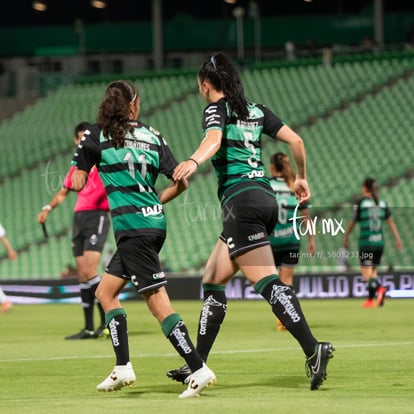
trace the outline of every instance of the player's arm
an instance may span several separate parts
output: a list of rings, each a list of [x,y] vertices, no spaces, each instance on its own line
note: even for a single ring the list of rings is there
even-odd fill
[[[85,134],[73,157],[72,162],[73,171],[69,181],[66,186],[69,190],[78,192],[82,190],[87,183],[89,172],[92,168],[95,165],[100,161],[100,156],[99,133],[96,131],[97,127],[91,127],[87,135]]]
[[[355,224],[355,220],[351,220],[348,225],[347,229],[346,229],[343,241],[343,247],[346,249],[350,248],[349,247],[349,237],[354,228]]]
[[[395,222],[392,217],[388,217],[386,221],[391,231],[395,241],[395,246],[397,249],[401,249],[403,245],[396,225]]]
[[[87,171],[76,168],[72,175],[71,182],[72,185],[71,190],[79,192],[83,189],[87,182],[88,176],[89,173]]]
[[[52,198],[50,202],[42,207],[42,209],[40,213],[38,213],[37,218],[39,223],[45,223],[51,210],[52,210],[60,205],[66,198],[69,192],[68,188],[62,187]]]
[[[307,251],[309,254],[313,255],[316,253],[316,249],[315,238],[313,232],[309,232],[308,234],[308,238]],[[308,208],[305,208],[301,210],[301,216],[304,217],[305,222],[311,221],[311,217]]]
[[[295,163],[296,178],[294,186],[295,194],[301,204],[302,203],[310,200],[311,193],[306,178],[306,155],[303,141],[301,137],[287,125],[283,125],[276,133],[276,138],[281,141],[287,144],[292,155]]]
[[[10,260],[14,260],[17,258],[17,254],[15,250],[13,248],[10,242],[6,236],[5,235],[1,237],[0,236],[0,240],[6,250],[8,257]]]
[[[180,180],[185,177],[186,178],[190,177],[193,173],[197,170],[198,166],[210,159],[214,155],[216,154],[219,149],[221,145],[222,133],[221,129],[211,129],[207,131],[205,136],[197,150],[190,156],[188,160],[182,162],[175,168],[173,176],[173,180]]]
[[[172,200],[183,192],[188,188],[188,182],[184,177],[183,179],[176,181],[171,181],[168,187],[165,189],[163,191],[160,195],[160,200],[162,204],[164,204]]]

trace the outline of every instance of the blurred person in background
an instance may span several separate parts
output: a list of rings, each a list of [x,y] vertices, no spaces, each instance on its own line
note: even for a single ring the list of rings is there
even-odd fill
[[[77,340],[98,338],[109,334],[105,326],[105,313],[101,305],[95,298],[95,293],[100,280],[99,270],[102,252],[106,241],[110,226],[109,205],[106,193],[96,168],[93,168],[90,174],[86,186],[77,195],[72,224],[72,250],[76,265],[80,286],[80,296],[84,319],[84,326],[79,332],[65,337],[66,340]],[[50,212],[64,202],[72,188],[71,178],[76,168],[72,165],[64,179],[62,188],[53,196],[49,203],[42,207],[42,211],[37,216],[39,223],[46,223]],[[89,127],[89,122],[82,122],[76,125],[74,133],[74,144],[78,146],[84,133]],[[94,310],[95,302],[98,308],[100,321],[99,327],[95,330],[94,317]]]
[[[17,254],[6,235],[6,231],[4,227],[0,223],[0,241],[3,245],[6,251],[7,255],[10,260],[16,260]],[[0,286],[0,294],[1,312],[4,313],[8,312],[12,307],[12,303],[11,301],[4,292]]]
[[[271,172],[270,184],[274,192],[278,206],[278,220],[274,229],[269,235],[269,239],[271,244],[274,260],[279,272],[279,277],[281,281],[293,289],[293,280],[295,268],[299,261],[300,247],[300,240],[297,239],[293,228],[295,211],[300,218],[297,222],[297,227],[302,222],[310,219],[308,207],[308,203],[304,203],[298,204],[294,191],[295,175],[288,155],[282,152],[279,152],[272,155],[270,161],[270,174]],[[308,236],[307,253],[311,256],[316,253],[315,238],[312,232],[308,232]],[[277,320],[277,330],[285,332],[286,328],[278,318]]]
[[[382,286],[378,277],[377,269],[380,264],[385,244],[383,229],[383,222],[387,223],[391,231],[395,241],[395,247],[400,250],[403,245],[396,225],[391,215],[390,209],[386,201],[379,198],[379,187],[377,181],[371,177],[366,177],[363,182],[361,190],[362,196],[353,206],[352,218],[347,228],[344,236],[343,245],[344,249],[349,249],[349,237],[357,222],[359,225],[359,231],[358,252],[360,261],[361,273],[367,285],[368,296],[367,300],[363,303],[363,307],[371,308],[375,306],[375,297],[377,297],[377,306],[383,306],[386,294],[387,288]]]

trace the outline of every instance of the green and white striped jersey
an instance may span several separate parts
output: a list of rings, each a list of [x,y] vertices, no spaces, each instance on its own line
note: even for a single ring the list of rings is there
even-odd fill
[[[275,196],[278,206],[278,221],[273,231],[269,236],[272,247],[277,248],[278,251],[288,250],[298,248],[300,248],[300,241],[295,236],[293,225],[294,221],[293,220],[295,209],[298,203],[296,197],[282,177],[274,177],[270,179],[270,184],[275,194]],[[308,206],[304,205],[299,205],[298,210],[302,210]],[[299,228],[299,220],[297,225]]]
[[[166,233],[166,220],[161,202],[154,188],[159,172],[170,178],[177,163],[164,138],[158,131],[138,121],[130,121],[134,128],[134,133],[126,136],[124,146],[117,148],[110,139],[105,138],[98,125],[94,124],[85,133],[74,155],[72,162],[78,168],[88,172],[96,164],[107,194],[110,206],[113,226],[116,240],[126,236],[134,237],[140,234]]]
[[[242,121],[230,113],[226,98],[222,98],[217,102],[208,105],[203,112],[202,128],[205,134],[208,130],[215,129],[221,130],[223,134],[220,149],[212,158],[212,162],[218,181],[218,195],[220,199],[226,190],[236,184],[250,180],[262,182],[269,185],[265,172],[262,160],[261,138],[263,133],[274,139],[279,129],[283,126],[283,122],[264,105],[255,103],[249,103],[249,117],[247,121]]]
[[[373,198],[367,197],[362,197],[353,207],[353,220],[359,223],[360,228],[359,239],[359,247],[367,249],[382,249],[384,245],[383,222],[391,216],[391,212],[386,202],[386,201],[380,199],[378,205],[375,202]]]

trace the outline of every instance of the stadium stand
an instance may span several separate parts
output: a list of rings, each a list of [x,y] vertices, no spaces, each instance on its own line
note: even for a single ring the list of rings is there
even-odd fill
[[[411,55],[391,55],[348,59],[328,66],[312,63],[245,69],[242,73],[247,96],[266,103],[304,138],[308,154],[308,177],[313,192],[312,213],[321,217],[349,218],[352,203],[359,191],[360,182],[367,175],[375,175],[381,184],[382,194],[394,209],[396,221],[407,219],[414,201],[410,188],[414,182],[412,175],[412,128],[414,116],[410,104],[414,91],[414,59]],[[48,221],[49,238],[47,242],[35,218],[38,209],[58,187],[68,167],[72,153],[71,130],[79,119],[93,120],[107,82],[85,82],[63,86],[0,124],[0,190],[3,202],[2,219],[20,255],[18,262],[0,261],[0,272],[6,279],[57,277],[66,265],[72,262],[70,243],[71,203],[64,203],[62,210]],[[192,180],[188,192],[165,207],[169,225],[167,241],[160,255],[169,270],[175,272],[194,272],[202,267],[220,231],[220,211],[216,194],[215,176],[207,163]],[[200,116],[204,103],[198,95],[194,73],[137,79],[143,103],[141,119],[164,133],[178,161],[186,158],[197,146],[201,138]],[[412,265],[409,253],[412,245],[407,226],[400,226],[406,247],[405,253],[387,249],[384,260],[385,266],[402,267]],[[318,237],[318,248],[326,251],[340,248],[341,238]],[[283,143],[275,145],[268,139],[263,147],[265,163],[274,151],[283,150]],[[300,267],[310,271],[315,270],[311,260],[303,260]],[[334,257],[326,261],[326,269],[333,269],[338,264]],[[167,183],[160,177],[159,189]]]

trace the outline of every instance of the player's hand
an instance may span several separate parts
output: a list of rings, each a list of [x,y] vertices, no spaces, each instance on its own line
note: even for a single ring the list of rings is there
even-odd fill
[[[310,200],[311,193],[307,182],[306,179],[296,178],[294,185],[294,187],[295,195],[299,203],[300,204],[301,204]]]
[[[17,258],[17,254],[15,250],[14,249],[10,249],[12,250],[8,251],[8,258],[13,261],[14,260],[18,259]]]
[[[48,210],[42,210],[37,216],[37,218],[38,222],[42,224],[46,222],[49,212]]]
[[[196,171],[198,166],[197,165],[193,160],[188,160],[182,162],[178,164],[174,171],[172,176],[173,180],[178,181],[184,178],[188,178]]]

